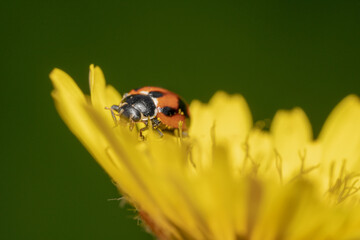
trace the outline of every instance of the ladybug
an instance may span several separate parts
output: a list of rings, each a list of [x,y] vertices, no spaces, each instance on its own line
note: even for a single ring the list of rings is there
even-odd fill
[[[115,122],[117,122],[116,115],[121,119],[125,119],[130,122],[130,128],[131,130],[136,122],[143,122],[146,126],[140,130],[140,136],[143,137],[142,132],[148,128],[148,120],[150,119],[153,129],[157,130],[162,137],[163,135],[162,130],[172,131],[179,128],[181,122],[182,131],[186,131],[188,127],[187,123],[189,119],[189,114],[188,105],[184,102],[180,96],[166,89],[158,87],[150,87],[145,87],[134,89],[124,95],[119,105],[112,105],[109,109]]]

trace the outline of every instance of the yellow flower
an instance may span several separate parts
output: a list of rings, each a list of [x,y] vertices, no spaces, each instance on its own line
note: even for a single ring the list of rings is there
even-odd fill
[[[248,106],[244,98],[239,95],[231,96],[223,92],[217,92],[207,105],[194,100],[190,105],[191,121],[188,137],[176,137],[167,133],[162,139],[150,129],[145,141],[139,140],[137,132],[121,126],[115,127],[110,112],[104,108],[121,102],[121,95],[111,86],[106,85],[101,68],[90,65],[90,96],[85,96],[69,75],[58,69],[54,69],[50,75],[55,88],[52,95],[60,115],[71,130],[114,181],[121,194],[135,207],[148,229],[159,239],[244,239],[255,240],[292,239],[360,239],[360,182],[360,101],[357,96],[351,95],[345,98],[333,111],[326,122],[319,137],[314,140],[310,123],[304,112],[299,107],[289,111],[279,111],[274,118],[269,131],[261,129],[261,121],[254,125]]]

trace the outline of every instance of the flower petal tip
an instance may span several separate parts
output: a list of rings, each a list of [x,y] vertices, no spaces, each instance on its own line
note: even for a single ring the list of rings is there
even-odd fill
[[[354,94],[350,94],[344,98],[341,102],[344,102],[354,104],[360,104],[360,97],[358,95]]]
[[[52,82],[54,83],[54,82],[59,80],[60,79],[65,75],[68,75],[65,72],[60,69],[56,68],[55,68],[50,72],[49,76]]]

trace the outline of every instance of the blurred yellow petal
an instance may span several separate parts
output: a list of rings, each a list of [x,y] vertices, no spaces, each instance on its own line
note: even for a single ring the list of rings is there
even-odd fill
[[[119,104],[121,100],[122,99],[120,94],[119,93],[113,86],[109,85],[107,85],[105,91],[106,100],[105,102],[106,106],[111,106],[113,104]]]
[[[231,141],[237,138],[244,140],[252,126],[252,119],[250,111],[248,106],[244,98],[239,95],[235,95],[231,96],[223,92],[217,92],[212,98],[209,103],[211,108],[214,119],[215,131],[215,135],[218,141]]]
[[[345,158],[349,168],[360,172],[360,100],[358,96],[350,95],[341,101],[332,112],[324,125],[319,137],[319,140],[322,144],[324,148],[324,156],[323,154],[324,161],[341,161]]]
[[[211,151],[213,143],[212,138],[213,131],[214,125],[214,119],[213,114],[210,108],[206,105],[198,101],[193,101],[190,106],[190,111],[192,115],[191,119],[191,123],[189,131],[189,135],[192,135],[193,143],[192,160],[198,169],[204,168],[211,166],[212,160],[212,155]]]
[[[200,166],[209,166],[212,161],[212,146],[217,145],[221,145],[227,147],[230,153],[229,158],[235,169],[241,168],[240,167],[244,158],[244,152],[238,146],[245,144],[247,137],[252,126],[252,120],[250,111],[244,98],[239,95],[230,96],[223,92],[217,92],[210,101],[209,106],[196,101],[193,102],[190,107],[190,112],[196,115],[192,116],[191,126],[189,132],[194,142],[194,151],[196,162],[199,162]],[[200,153],[204,155],[199,155]]]
[[[187,137],[181,138],[169,133],[160,138],[150,128],[145,141],[140,141],[137,132],[122,126],[115,127],[109,110],[104,108],[120,103],[122,96],[111,86],[106,85],[104,75],[99,67],[91,65],[89,80],[91,96],[85,96],[71,78],[60,70],[56,69],[49,75],[55,88],[52,94],[58,112],[70,129],[111,177],[119,191],[136,210],[148,229],[159,239],[219,239],[224,240],[247,239],[251,240],[302,239],[360,239],[359,174],[358,170],[360,156],[359,147],[359,99],[355,96],[349,96],[336,108],[327,121],[318,140],[313,140],[310,122],[303,111],[299,107],[289,111],[279,111],[274,118],[270,132],[265,131],[253,124],[251,114],[245,99],[239,95],[231,96],[223,92],[216,93],[208,105],[195,100],[190,104],[191,124]]]
[[[110,106],[114,104],[119,104],[121,100],[121,95],[110,85],[106,86],[105,78],[101,68],[92,64],[91,66],[90,64],[89,79],[90,93],[92,104],[92,105],[100,110],[104,110],[104,106]]]
[[[85,97],[84,95],[72,78],[66,73],[59,69],[55,68],[50,74],[50,77],[53,83],[55,89],[53,93],[54,94],[66,94],[70,96],[77,101],[85,101]]]
[[[314,165],[314,159],[309,148],[312,141],[312,130],[311,125],[305,113],[300,108],[296,108],[290,111],[286,111],[282,110],[277,112],[273,120],[271,127],[271,133],[273,140],[275,153],[277,160],[281,162],[281,175],[286,179],[293,177],[298,173],[298,169],[300,168],[304,161],[310,162]]]
[[[97,65],[96,67],[92,64],[90,65],[89,76],[89,81],[90,93],[91,101],[93,106],[99,109],[102,109],[105,104],[106,97],[105,92],[105,88],[106,88],[105,84],[105,79],[103,73],[99,67]]]
[[[246,154],[246,158],[244,159],[243,170],[250,168],[250,171],[258,172],[264,175],[268,175],[267,173],[271,172],[270,177],[274,177],[279,180],[279,176],[277,173],[276,168],[276,164],[274,164],[274,147],[272,139],[269,133],[256,128],[255,128],[250,132],[248,140],[244,146],[243,145],[243,150]]]

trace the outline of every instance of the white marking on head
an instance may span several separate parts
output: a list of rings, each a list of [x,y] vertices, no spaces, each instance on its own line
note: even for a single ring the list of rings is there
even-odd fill
[[[152,101],[153,100],[156,107],[158,106],[158,99],[156,98],[151,97]]]
[[[141,121],[147,121],[149,117],[151,119],[152,119],[156,117],[158,113],[158,107],[157,109],[158,100],[155,98],[148,96],[151,98],[155,105],[155,110],[153,115],[151,116],[146,116],[148,117],[143,116],[141,117]],[[146,95],[148,95],[147,93]]]

